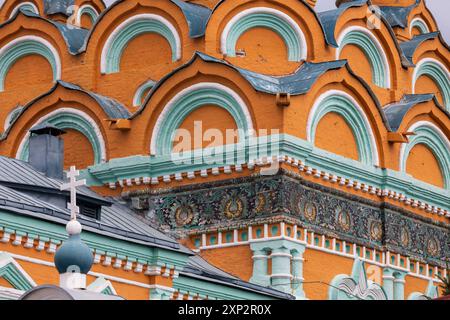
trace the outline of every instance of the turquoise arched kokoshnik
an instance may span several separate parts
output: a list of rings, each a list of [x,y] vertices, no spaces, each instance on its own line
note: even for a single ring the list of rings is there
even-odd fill
[[[169,21],[160,16],[152,14],[140,14],[142,15],[137,15],[127,20],[117,27],[107,40],[103,49],[101,59],[101,72],[107,74],[119,72],[121,58],[124,50],[130,41],[140,35],[147,33],[156,33],[161,35],[169,42],[172,52],[172,60],[175,61],[181,58],[181,40],[176,30]]]
[[[327,114],[333,112],[342,116],[352,130],[357,144],[359,159],[360,162],[369,165],[378,165],[378,155],[376,143],[370,124],[362,109],[357,104],[355,100],[343,92],[333,90],[327,92],[318,99],[312,109],[309,117],[307,129],[308,139],[311,143],[315,143],[315,136],[318,125],[321,119]]]
[[[188,88],[182,91],[178,94],[168,103],[158,119],[153,131],[151,145],[151,154],[156,155],[166,155],[171,153],[176,131],[189,114],[198,108],[207,105],[214,105],[223,108],[229,112],[234,119],[239,130],[247,135],[251,133],[253,129],[252,121],[248,110],[242,99],[237,94],[226,87],[216,83],[199,83]],[[239,136],[240,142],[247,137]]]
[[[425,22],[421,19],[415,19],[411,22],[410,29],[411,32],[413,28],[417,28],[419,31],[420,29],[420,33],[423,34],[429,33],[429,29]]]
[[[97,11],[92,6],[88,5],[81,6],[77,13],[77,21],[80,26],[81,24],[81,17],[84,15],[90,16],[89,17],[91,21],[93,25],[94,24],[99,15]]]
[[[144,97],[145,94],[154,86],[156,82],[152,80],[148,80],[138,88],[134,96],[133,101],[133,106],[140,106],[143,101]]]
[[[53,77],[54,81],[59,80],[61,75],[61,65],[59,55],[52,45],[47,41],[39,37],[33,36],[23,36],[12,41],[2,48],[0,50],[0,91],[4,91],[5,78],[12,65],[18,60],[23,57],[31,55],[39,55],[44,57],[50,63],[53,73]]]
[[[416,90],[416,83],[419,78],[424,75],[430,77],[437,85],[441,91],[444,103],[444,107],[450,112],[450,77],[449,73],[443,65],[439,62],[433,59],[426,58],[420,61],[416,66],[413,78],[413,87],[414,93]]]
[[[360,48],[366,56],[370,64],[372,73],[372,80],[374,84],[380,87],[386,88],[390,88],[390,74],[388,62],[383,50],[377,39],[368,31],[362,28],[356,27],[348,27],[341,35],[338,41],[339,45],[337,52],[337,58],[339,59],[341,52],[346,45],[354,45]]]
[[[268,28],[280,35],[286,44],[288,51],[288,61],[298,61],[305,60],[307,55],[306,41],[301,30],[294,20],[287,15],[277,10],[266,8],[254,8],[242,12],[234,17],[226,26],[222,35],[222,52],[231,57],[236,57],[236,45],[238,40],[242,34],[250,29],[258,27]]]
[[[103,139],[99,133],[99,129],[92,124],[92,120],[85,117],[80,114],[67,111],[62,111],[52,115],[39,123],[45,122],[54,126],[60,129],[72,129],[77,131],[84,135],[90,142],[94,152],[94,157],[95,165],[105,161],[105,148]],[[29,152],[29,136],[27,136],[20,151],[18,158],[22,160],[27,160]]]
[[[408,144],[402,146],[400,154],[400,172],[406,172],[406,167],[408,158],[411,151],[416,145],[422,144],[426,146],[431,150],[439,164],[444,180],[444,185],[446,189],[450,189],[450,144],[441,130],[431,123],[423,121],[416,123],[408,129],[408,132],[413,132],[416,134],[410,137]]]

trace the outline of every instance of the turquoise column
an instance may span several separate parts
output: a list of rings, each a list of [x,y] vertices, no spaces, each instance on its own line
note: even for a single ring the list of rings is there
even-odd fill
[[[393,273],[394,279],[394,300],[404,300],[405,279],[407,273],[403,271],[397,271]]]
[[[394,272],[395,271],[390,268],[385,268],[383,271],[383,288],[385,291],[388,300],[393,300],[394,298],[394,279],[395,279],[393,275]]]
[[[291,271],[291,262],[292,256],[289,249],[283,246],[273,248],[270,256],[272,264],[271,287],[277,290],[282,291],[288,293],[292,293],[291,283],[293,278]]]
[[[303,277],[303,261],[304,263],[303,255],[305,250],[305,246],[301,245],[298,249],[291,251],[292,257],[292,264],[293,286],[293,292],[294,296],[298,299],[304,299],[305,295],[303,287],[304,278]]]
[[[253,254],[253,274],[250,280],[251,283],[254,283],[259,285],[266,286],[266,287],[270,285],[270,278],[268,274],[268,258],[267,251],[263,249],[257,248],[252,248]]]

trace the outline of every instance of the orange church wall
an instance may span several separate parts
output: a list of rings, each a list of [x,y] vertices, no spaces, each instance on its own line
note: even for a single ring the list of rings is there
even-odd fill
[[[329,286],[326,284],[330,284],[334,277],[339,274],[345,274],[350,275],[351,273],[354,260],[347,258],[329,254],[319,251],[307,249],[304,254],[304,265],[303,275],[305,282],[303,286],[306,295],[308,299],[317,300],[328,300],[328,294]],[[323,282],[321,283],[307,283],[309,282]]]
[[[205,250],[200,253],[203,258],[215,266],[235,276],[237,276],[245,281],[249,281],[252,275],[253,266],[252,253],[249,246],[245,245],[246,246],[241,246],[226,248],[213,249],[209,250]]]
[[[283,40],[278,34],[271,30],[263,28],[252,28],[243,34],[239,39],[236,45],[236,50],[238,51],[242,50],[246,53],[244,57],[226,57],[226,60],[237,66],[257,72],[272,75],[283,75],[295,72],[296,69],[300,66],[300,62],[292,62],[288,60],[288,50]]]
[[[185,118],[179,128],[181,130],[174,143],[174,148],[180,152],[180,148],[186,150],[192,150],[200,148],[219,146],[227,144],[238,143],[238,137],[230,141],[227,141],[227,130],[236,130],[237,128],[235,121],[229,112],[222,108],[217,106],[204,106],[195,110]],[[189,149],[184,148],[189,145],[188,141],[184,141],[183,138],[185,133],[184,130],[190,133],[191,141]],[[230,138],[234,136],[231,134]]]
[[[62,137],[64,141],[64,169],[68,170],[70,166],[75,165],[77,168],[82,169],[94,164],[95,162],[93,149],[88,139],[81,133],[75,130],[68,129]]]
[[[348,125],[343,117],[335,113],[327,113],[320,121],[316,131],[315,142],[316,147],[338,154],[351,159],[358,160],[359,158],[357,144],[352,130]]]
[[[426,146],[422,144],[417,144],[411,151],[408,158],[406,171],[410,174],[417,179],[421,180],[439,187],[444,188],[444,181],[440,166],[437,160],[431,150]]]

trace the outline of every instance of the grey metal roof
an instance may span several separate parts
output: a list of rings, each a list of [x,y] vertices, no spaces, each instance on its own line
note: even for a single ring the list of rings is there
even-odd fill
[[[71,6],[75,4],[75,0],[44,0],[44,12],[49,15],[54,14],[63,14],[69,17],[70,13],[68,10]]]
[[[42,285],[33,288],[24,293],[18,300],[33,300],[37,301],[44,300],[105,300],[126,300],[120,296],[114,295],[108,295],[87,290],[83,290],[69,289],[56,286],[52,285]]]
[[[100,221],[82,215],[77,218],[83,226],[83,229],[87,231],[118,239],[132,242],[148,246],[154,246],[177,251],[182,252],[189,255],[193,254],[190,250],[180,244],[175,240],[167,236],[134,217],[128,208],[122,206],[116,202],[110,207],[102,206],[102,217]],[[68,209],[58,207],[46,201],[40,200],[18,191],[0,184],[0,209],[5,211],[27,216],[59,224],[64,225],[70,220],[70,213]]]
[[[83,92],[93,98],[102,108],[108,116],[112,119],[124,119],[128,118],[131,114],[126,107],[116,100],[84,89],[74,84],[60,80],[56,82],[67,89],[72,90]]]
[[[412,95],[405,95],[399,102],[388,105],[383,110],[388,121],[391,131],[396,132],[399,128],[401,124],[406,113],[416,105],[421,103],[430,101],[434,98],[434,94],[416,94]]]
[[[381,11],[383,16],[389,23],[391,27],[395,27],[406,28],[408,24],[408,18],[410,13],[413,9],[419,5],[421,0],[416,0],[415,4],[406,7],[396,6],[380,6]]]
[[[21,9],[19,9],[12,17],[2,24],[0,26],[1,27],[14,21],[19,14],[22,14],[30,18],[39,19],[47,22],[51,24],[56,27],[61,34],[64,39],[69,53],[75,55],[79,53],[84,44],[86,38],[89,33],[89,30],[72,26],[69,27],[65,24],[44,18],[37,14],[33,12]]]
[[[45,174],[40,172],[35,169],[27,162],[16,159],[0,156],[0,184],[10,186],[14,185],[27,186],[33,188],[40,188],[49,191],[67,193],[67,191],[61,192],[60,188],[64,181],[59,180],[47,177]],[[80,194],[89,198],[102,201],[103,202],[109,202],[87,187],[82,187],[78,189]]]
[[[187,266],[183,268],[182,272],[179,274],[191,277],[198,278],[206,278],[210,281],[241,288],[281,299],[291,300],[295,299],[292,295],[267,287],[262,286],[244,281],[211,265],[201,257],[197,255],[189,257]]]
[[[74,26],[69,26],[65,24],[51,21],[59,30],[63,36],[66,42],[69,51],[72,55],[76,55],[83,46],[87,35],[88,35],[89,31],[88,29],[79,28]]]
[[[437,38],[440,38],[440,33],[441,32],[437,31],[435,32],[423,34],[416,36],[411,40],[400,43],[400,46],[406,59],[412,64],[413,64],[413,56],[416,50],[423,42]],[[443,43],[446,47],[447,46],[444,41]]]
[[[318,78],[323,74],[330,70],[338,69],[343,67],[347,64],[347,60],[340,60],[318,63],[305,62],[299,67],[295,73],[285,76],[271,76],[258,73],[237,67],[227,62],[197,51],[191,60],[182,66],[174,70],[158,81],[152,88],[141,107],[131,118],[133,118],[142,112],[156,90],[169,78],[179,71],[189,66],[198,58],[206,62],[223,64],[237,71],[252,85],[255,90],[269,94],[286,93],[293,95],[299,95],[307,93]]]
[[[182,11],[185,17],[189,27],[189,34],[191,38],[196,38],[204,36],[206,30],[206,26],[209,19],[213,11],[206,7],[199,5],[179,0],[171,0],[171,2],[178,6]]]
[[[335,32],[336,24],[341,15],[349,8],[354,7],[360,7],[366,5],[367,0],[356,0],[351,2],[341,4],[337,9],[330,10],[318,13],[318,16],[324,30],[326,39],[329,44],[335,47],[339,47],[337,41],[335,37]]]

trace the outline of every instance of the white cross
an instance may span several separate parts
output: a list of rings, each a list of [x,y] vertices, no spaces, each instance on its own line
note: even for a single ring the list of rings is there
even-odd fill
[[[76,179],[80,174],[80,173],[76,168],[75,166],[71,166],[70,171],[66,173],[68,180],[69,178],[69,183],[68,183],[61,185],[60,189],[61,191],[66,190],[70,190],[70,202],[68,205],[68,209],[70,210],[71,214],[71,220],[76,220],[77,215],[79,212],[79,207],[77,206],[76,197],[76,188],[80,186],[86,185],[86,181],[85,179],[77,181]]]

